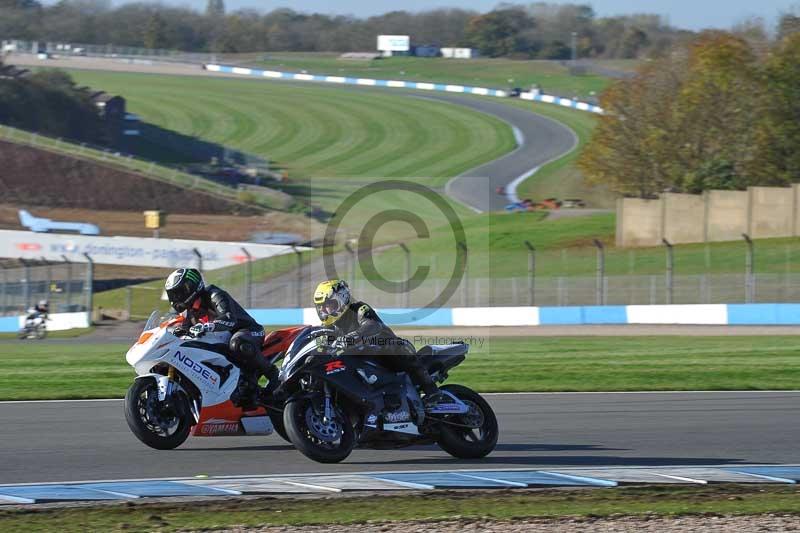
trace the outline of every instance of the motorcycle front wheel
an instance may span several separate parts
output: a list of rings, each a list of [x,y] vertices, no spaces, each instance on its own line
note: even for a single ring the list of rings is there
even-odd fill
[[[325,421],[321,408],[315,404],[312,398],[303,398],[289,402],[284,409],[284,425],[290,441],[301,453],[313,460],[322,463],[339,463],[349,456],[355,445],[355,433],[348,416],[338,406],[333,409],[333,418]]]
[[[173,394],[168,401],[159,402],[157,385],[154,379],[137,379],[128,390],[124,402],[125,417],[128,425],[133,433],[141,442],[154,449],[165,450],[173,449],[179,446],[187,439],[194,421],[188,399],[185,394],[179,391]]]
[[[36,338],[40,340],[45,339],[47,335],[47,331],[46,326],[42,324],[43,325],[40,325],[36,328],[35,333]]]

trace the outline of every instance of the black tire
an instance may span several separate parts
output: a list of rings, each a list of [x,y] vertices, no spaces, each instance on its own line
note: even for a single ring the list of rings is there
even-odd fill
[[[181,392],[175,393],[172,397],[171,417],[177,419],[177,426],[173,432],[163,434],[158,431],[156,426],[152,421],[144,419],[143,416],[147,416],[147,400],[154,395],[157,403],[157,385],[154,379],[137,379],[127,391],[124,404],[125,416],[128,426],[136,437],[149,447],[160,450],[170,450],[178,447],[187,439],[194,421],[190,408],[188,398]]]
[[[18,338],[21,340],[26,340],[28,337],[28,333],[27,329],[21,329],[18,334]]]
[[[289,439],[283,419],[283,411],[276,411],[271,409],[268,411],[268,415],[272,423],[275,433],[281,437],[284,441],[291,443],[291,440]]]
[[[497,443],[499,432],[497,419],[491,407],[479,394],[466,387],[458,385],[446,385],[441,388],[448,391],[464,402],[472,405],[481,411],[482,421],[479,430],[458,427],[442,423],[440,427],[440,434],[437,442],[442,449],[452,456],[463,459],[475,459],[484,457],[493,451]],[[464,423],[463,417],[467,415],[451,415],[446,419],[455,423]]]
[[[284,411],[283,422],[290,441],[302,454],[315,461],[322,463],[339,463],[349,456],[355,445],[355,433],[350,421],[350,417],[336,406],[337,417],[341,422],[341,434],[337,444],[333,443],[327,443],[316,437],[308,428],[306,420],[307,410],[312,408],[311,401],[308,397],[287,403]]]
[[[35,331],[35,335],[37,339],[41,340],[45,339],[47,335],[47,331],[46,326],[42,324],[42,325],[38,326]]]

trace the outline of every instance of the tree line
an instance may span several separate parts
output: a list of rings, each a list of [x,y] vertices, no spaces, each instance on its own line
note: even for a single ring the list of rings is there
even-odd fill
[[[607,185],[619,193],[647,198],[664,191],[698,193],[708,189],[743,189],[749,186],[783,186],[800,181],[800,27],[799,20],[784,18],[775,41],[751,31],[733,33],[714,31],[705,32],[689,43],[675,49],[666,57],[649,62],[631,79],[619,81],[610,87],[600,99],[605,111],[578,164],[590,183]]]
[[[547,59],[569,59],[574,44],[580,58],[633,58],[661,56],[674,44],[690,37],[692,33],[673,28],[657,15],[598,17],[589,5],[540,3],[527,4],[502,4],[486,14],[467,9],[435,9],[417,13],[394,11],[382,15],[363,18],[300,12],[285,7],[265,13],[250,8],[227,12],[223,0],[209,0],[205,11],[146,2],[128,3],[115,7],[110,0],[61,0],[51,5],[44,5],[37,0],[0,0],[0,38],[90,44],[99,44],[209,52],[304,51],[325,51],[342,52],[375,50],[377,34],[410,34],[413,42],[420,45],[461,46],[478,48],[483,55]]]

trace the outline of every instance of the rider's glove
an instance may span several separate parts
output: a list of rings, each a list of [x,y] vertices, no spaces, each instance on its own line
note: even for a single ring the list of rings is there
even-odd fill
[[[348,347],[351,347],[355,345],[355,340],[356,340],[353,336],[349,335],[343,335],[345,336],[340,336],[335,339],[332,346],[338,350],[342,350]]]
[[[195,338],[199,338],[206,334],[215,330],[215,326],[214,323],[199,323],[192,326],[189,331],[191,335]]]

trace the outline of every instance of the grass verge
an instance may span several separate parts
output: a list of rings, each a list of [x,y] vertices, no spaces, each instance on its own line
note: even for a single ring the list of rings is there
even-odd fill
[[[797,337],[706,337],[700,338],[654,337],[478,338],[472,342],[470,357],[452,372],[450,381],[468,386],[482,392],[714,390],[795,390],[800,380],[800,344]],[[86,344],[66,343],[30,343],[4,344],[0,361],[0,400],[83,398],[121,398],[135,375],[124,359],[128,344]],[[409,338],[418,347],[427,342],[424,330]]]
[[[478,493],[450,492],[423,493],[405,496],[377,496],[302,500],[265,498],[197,503],[147,503],[61,509],[18,509],[0,510],[0,530],[7,532],[58,531],[63,533],[91,531],[176,531],[269,526],[289,526],[351,524],[397,521],[436,521],[462,519],[516,520],[526,518],[547,518],[578,517],[591,518],[647,515],[671,517],[689,515],[755,515],[769,513],[800,513],[800,500],[797,488],[792,486],[757,486],[722,485],[698,487],[641,487],[606,490],[513,491],[507,490]]]

